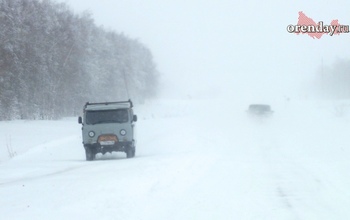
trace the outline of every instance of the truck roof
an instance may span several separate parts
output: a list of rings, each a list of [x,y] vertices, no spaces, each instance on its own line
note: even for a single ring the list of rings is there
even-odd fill
[[[96,103],[91,103],[87,102],[84,107],[84,110],[90,110],[94,111],[101,110],[108,110],[119,109],[132,108],[133,106],[133,102],[132,104],[131,100],[127,100],[129,101],[112,102]]]

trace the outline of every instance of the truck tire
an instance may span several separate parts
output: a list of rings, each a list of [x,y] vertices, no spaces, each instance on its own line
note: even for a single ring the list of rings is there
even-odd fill
[[[131,147],[129,147],[126,152],[127,159],[128,158],[133,158],[135,155],[135,148]]]
[[[91,149],[87,147],[86,149],[85,147],[86,159],[87,161],[91,161],[95,159],[95,154],[94,153]]]

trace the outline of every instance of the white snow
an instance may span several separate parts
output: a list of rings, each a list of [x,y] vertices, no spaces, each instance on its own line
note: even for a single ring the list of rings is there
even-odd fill
[[[124,153],[98,155],[97,160],[90,162],[86,162],[81,139],[81,128],[75,117],[58,121],[22,121],[0,122],[0,219],[67,219],[101,220],[106,219],[140,219],[145,220],[182,219],[220,219],[279,220],[300,219],[309,220],[350,219],[350,168],[349,101],[341,101],[283,100],[270,103],[275,113],[271,118],[262,119],[248,117],[245,111],[249,103],[231,101],[235,99],[195,99],[185,98],[181,100],[171,99],[149,102],[142,106],[137,106],[134,112],[138,114],[137,131],[137,150],[135,158],[127,159]]]

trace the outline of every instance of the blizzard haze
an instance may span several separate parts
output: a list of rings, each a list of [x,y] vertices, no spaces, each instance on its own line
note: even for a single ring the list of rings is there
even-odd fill
[[[96,23],[138,39],[151,49],[162,76],[163,95],[170,96],[211,96],[226,87],[225,92],[240,93],[248,98],[257,96],[270,97],[277,95],[303,97],[307,96],[305,89],[313,78],[317,69],[323,63],[325,65],[333,63],[336,58],[349,57],[349,51],[346,46],[348,35],[324,36],[319,40],[288,33],[286,29],[287,25],[297,23],[298,12],[302,11],[316,21],[322,21],[326,24],[337,18],[341,24],[346,24],[349,20],[347,9],[350,5],[348,1],[338,1],[331,5],[326,0],[315,3],[302,1],[294,1],[289,3],[278,1],[249,1],[241,2],[225,0],[215,1],[159,1],[155,0],[139,1],[99,1],[65,0],[77,13],[87,10],[92,13]]]
[[[350,1],[320,1],[316,3],[301,1],[286,2],[278,1],[219,1],[103,0],[63,0],[76,12],[90,11],[97,24],[137,39],[151,50],[161,75],[159,96],[142,104],[135,104],[134,111],[138,117],[136,124],[136,157],[127,160],[124,152],[98,153],[96,161],[86,161],[82,140],[81,129],[76,117],[47,121],[32,121],[28,120],[0,121],[0,219],[25,219],[144,220],[224,220],[228,219],[249,220],[350,220],[350,176],[349,144],[350,100],[323,100],[315,99],[314,81],[317,73],[322,65],[333,65],[337,59],[349,59],[348,34],[333,36],[326,35],[318,40],[305,35],[289,34],[286,29],[288,25],[297,23],[299,10],[313,19],[329,24],[332,19],[338,19],[340,24],[348,25]],[[252,103],[269,103],[274,111],[270,118],[246,114],[247,106]],[[344,60],[340,68],[345,76],[350,65]]]

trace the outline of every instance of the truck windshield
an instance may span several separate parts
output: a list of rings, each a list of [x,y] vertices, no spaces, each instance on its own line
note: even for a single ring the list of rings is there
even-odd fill
[[[124,123],[128,122],[129,118],[128,117],[128,113],[127,109],[119,109],[115,110],[111,110],[93,111],[87,111],[86,114],[86,124],[91,124],[110,123]]]

